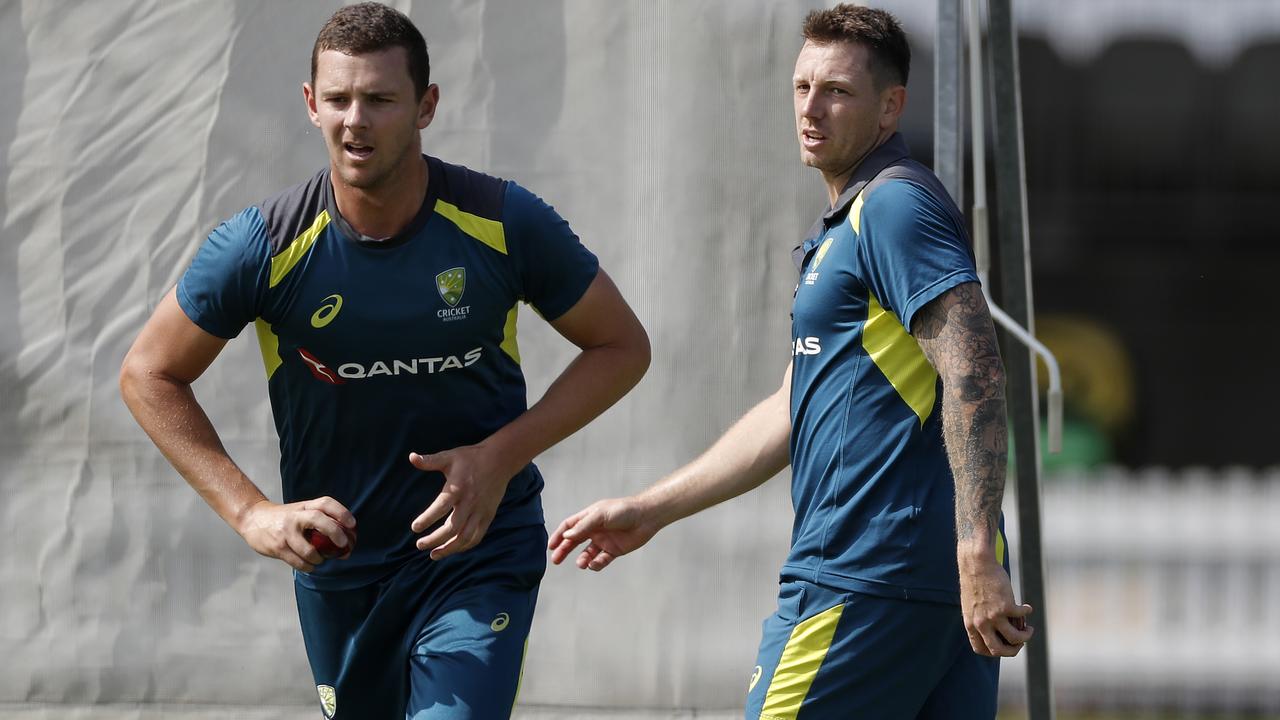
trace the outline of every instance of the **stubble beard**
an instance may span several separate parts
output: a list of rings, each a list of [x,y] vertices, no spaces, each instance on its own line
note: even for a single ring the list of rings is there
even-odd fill
[[[821,172],[824,176],[837,177],[855,170],[877,146],[877,138],[873,137],[860,147],[851,147],[840,153],[823,157],[810,153],[802,151],[802,163]]]
[[[368,166],[359,169],[337,164],[339,179],[347,186],[364,191],[375,190],[384,186],[397,175],[397,171],[405,165],[406,157],[413,154],[411,138],[406,138],[387,165],[380,167],[376,165],[372,167]],[[339,146],[338,151],[341,157],[345,158],[343,149]]]

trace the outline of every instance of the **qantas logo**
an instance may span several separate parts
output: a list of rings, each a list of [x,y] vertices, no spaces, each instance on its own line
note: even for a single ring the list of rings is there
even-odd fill
[[[478,347],[460,355],[446,355],[434,357],[411,358],[406,360],[395,359],[386,361],[376,361],[368,365],[352,362],[340,364],[335,370],[304,349],[299,347],[297,351],[315,378],[329,384],[342,385],[349,381],[384,376],[431,374],[467,367],[479,361],[483,354],[483,349]]]
[[[313,355],[304,349],[298,347],[298,353],[307,365],[314,377],[330,384],[339,385],[344,384],[345,381],[337,375],[334,371]]]
[[[796,338],[793,343],[793,356],[810,355],[817,355],[821,353],[820,338],[811,336],[802,338]]]

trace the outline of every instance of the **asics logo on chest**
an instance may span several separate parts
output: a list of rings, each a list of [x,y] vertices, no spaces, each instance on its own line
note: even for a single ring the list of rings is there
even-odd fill
[[[337,294],[332,294],[323,299],[323,304],[312,315],[310,320],[312,327],[318,329],[323,328],[335,319],[342,307],[343,299],[341,295]]]

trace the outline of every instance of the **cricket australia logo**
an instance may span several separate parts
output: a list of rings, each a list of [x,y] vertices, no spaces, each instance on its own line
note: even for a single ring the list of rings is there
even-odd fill
[[[437,289],[442,299],[451,307],[456,307],[460,301],[465,291],[466,277],[466,270],[462,267],[456,267],[437,274],[435,279]]]
[[[804,279],[804,284],[809,285],[814,285],[819,277],[818,268],[827,254],[835,237],[827,237],[817,251],[815,256]]]
[[[324,717],[331,720],[336,715],[336,693],[334,687],[327,685],[317,685],[317,689],[319,696]]]
[[[466,269],[462,267],[456,267],[439,273],[435,276],[436,286],[440,296],[449,307],[438,311],[436,316],[445,321],[449,321],[465,319],[469,313],[470,306],[458,306],[465,292],[466,280]]]

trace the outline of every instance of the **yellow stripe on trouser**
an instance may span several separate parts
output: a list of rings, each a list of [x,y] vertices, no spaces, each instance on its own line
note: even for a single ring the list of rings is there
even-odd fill
[[[526,637],[524,644],[516,691],[512,706],[511,713],[513,715],[522,685],[523,679],[523,671],[524,665],[527,655],[528,638]]]
[[[761,716],[770,720],[792,720],[796,717],[827,654],[843,611],[843,605],[837,605],[798,624],[793,631],[784,649],[765,696]]]

